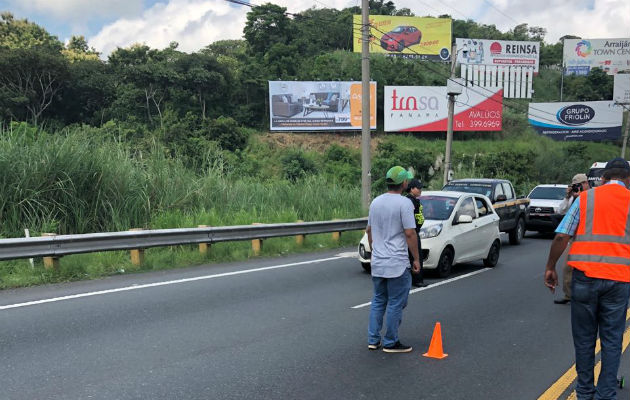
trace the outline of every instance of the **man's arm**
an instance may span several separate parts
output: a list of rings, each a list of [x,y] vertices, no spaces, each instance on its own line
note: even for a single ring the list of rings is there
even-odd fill
[[[571,236],[566,234],[557,233],[552,243],[545,271],[545,284],[553,293],[558,283],[558,278],[556,270],[556,264],[558,260],[562,255],[567,246]]]
[[[555,231],[556,235],[552,243],[545,271],[544,283],[553,293],[558,283],[557,274],[555,268],[558,260],[566,248],[569,241],[576,233],[580,218],[580,204],[579,200],[575,200],[569,209]]]
[[[366,231],[368,238],[368,242],[370,249],[370,251],[373,251],[372,242],[371,226],[369,224],[366,229]]]
[[[404,231],[409,249],[414,259],[413,264],[413,269],[416,273],[420,271],[420,260],[417,240],[417,234],[415,229],[405,229]]]

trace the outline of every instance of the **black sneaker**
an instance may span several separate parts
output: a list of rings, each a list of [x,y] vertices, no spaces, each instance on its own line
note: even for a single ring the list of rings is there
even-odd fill
[[[387,347],[383,347],[383,352],[393,353],[405,353],[410,352],[412,351],[412,347],[403,344],[398,341],[392,346]]]
[[[379,341],[378,343],[374,344],[368,344],[368,349],[371,350],[376,350],[380,348],[381,346],[381,342]]]
[[[416,282],[411,285],[418,288],[424,287],[427,287],[428,285],[427,283],[421,282]]]

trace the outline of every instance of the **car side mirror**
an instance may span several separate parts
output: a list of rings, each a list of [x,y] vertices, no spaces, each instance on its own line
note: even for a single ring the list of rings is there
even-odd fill
[[[470,215],[460,215],[457,220],[457,224],[470,223],[472,223],[473,219]]]
[[[502,194],[501,194],[497,196],[495,201],[501,202],[502,201],[506,201],[507,199],[506,195]]]

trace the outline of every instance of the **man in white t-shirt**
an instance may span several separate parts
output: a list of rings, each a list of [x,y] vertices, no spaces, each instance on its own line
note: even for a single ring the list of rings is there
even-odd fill
[[[397,353],[411,352],[412,348],[399,342],[398,329],[402,320],[402,311],[406,306],[411,283],[411,276],[408,270],[409,266],[408,250],[413,256],[413,271],[420,272],[420,260],[418,252],[416,227],[413,204],[401,193],[406,189],[407,181],[414,176],[399,165],[388,170],[386,177],[388,191],[374,199],[370,206],[367,230],[369,244],[372,251],[371,262],[371,271],[374,288],[374,295],[372,300],[368,330],[368,349],[377,350],[382,344],[384,352]],[[381,339],[381,332],[385,311],[387,311],[385,336]]]

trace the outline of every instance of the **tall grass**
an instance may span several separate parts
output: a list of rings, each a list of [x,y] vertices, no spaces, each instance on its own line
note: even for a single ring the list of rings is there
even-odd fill
[[[23,235],[23,228],[28,228],[35,232],[54,232],[60,234],[126,230],[134,227],[159,228],[194,226],[198,224],[221,225],[246,224],[257,222],[286,222],[301,219],[307,221],[361,216],[359,189],[348,189],[328,182],[321,176],[306,177],[296,185],[280,179],[264,181],[223,171],[218,163],[206,163],[210,166],[200,174],[188,169],[178,159],[166,156],[167,152],[157,142],[150,145],[148,151],[141,152],[111,138],[98,135],[98,131],[90,129],[71,129],[53,134],[21,126],[0,132],[0,206],[1,234],[6,237],[18,237]]]

